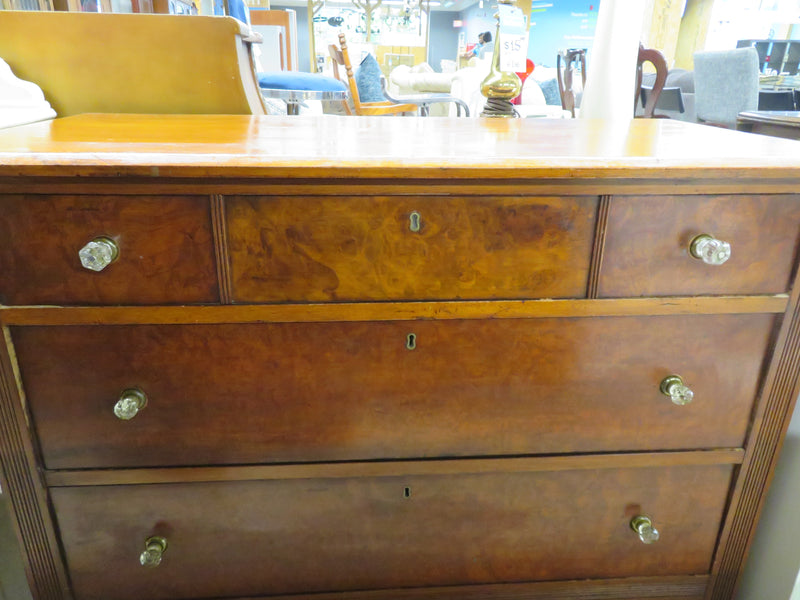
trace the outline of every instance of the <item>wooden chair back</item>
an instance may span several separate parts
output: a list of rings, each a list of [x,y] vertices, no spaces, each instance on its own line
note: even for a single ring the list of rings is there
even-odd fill
[[[243,24],[233,18],[150,14],[109,14],[60,12],[0,11],[0,54],[18,78],[36,83],[60,117],[81,113],[205,114],[266,114],[253,66],[251,44],[258,41]]]
[[[568,49],[557,54],[557,79],[561,101],[562,109],[570,111],[572,117],[575,117],[576,100],[573,85],[574,69],[573,65],[577,63],[581,65],[581,73],[583,86],[585,87],[586,79],[586,49]]]
[[[332,68],[334,76],[337,80],[344,81],[339,71],[339,67],[345,67],[346,64],[343,52],[336,44],[330,44],[328,48],[329,50],[329,54],[332,60]],[[358,100],[357,86],[354,91],[349,79],[347,80],[351,91],[351,98],[354,105]],[[348,101],[342,101],[347,115],[353,115],[353,112]]]
[[[350,59],[345,34],[339,33],[339,47],[333,44],[329,45],[329,53],[332,59],[334,76],[341,81],[344,81],[340,74],[339,67],[344,67],[353,107],[352,109],[345,103],[347,113],[351,115],[354,113],[361,116],[395,114],[408,112],[415,113],[419,107],[415,104],[395,103],[391,101],[377,102],[362,102],[359,96],[357,84]]]
[[[639,47],[637,66],[637,76],[634,103],[634,112],[640,95],[643,77],[643,64],[648,61],[653,65],[656,71],[656,78],[651,90],[648,95],[642,116],[644,118],[653,118],[658,116],[654,114],[655,108],[666,82],[668,72],[668,68],[665,56],[659,50],[650,48],[644,48],[641,43]]]

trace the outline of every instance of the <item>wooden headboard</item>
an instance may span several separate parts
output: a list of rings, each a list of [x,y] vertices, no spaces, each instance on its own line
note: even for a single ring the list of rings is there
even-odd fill
[[[0,11],[0,55],[10,66],[17,77],[37,83],[60,117],[89,112],[163,114],[265,114],[251,58],[251,44],[261,39],[232,17],[212,17],[146,14],[113,14],[25,11]]]

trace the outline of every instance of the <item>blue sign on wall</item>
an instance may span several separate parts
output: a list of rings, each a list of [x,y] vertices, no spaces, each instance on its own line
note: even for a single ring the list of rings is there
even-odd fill
[[[585,48],[590,51],[594,37],[600,0],[533,0],[530,21],[528,56],[536,65],[552,67],[556,65],[556,55],[559,50],[570,48]]]

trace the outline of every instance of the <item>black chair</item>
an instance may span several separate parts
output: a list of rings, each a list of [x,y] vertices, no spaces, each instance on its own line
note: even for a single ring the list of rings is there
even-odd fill
[[[662,89],[654,108],[656,109],[672,111],[684,113],[685,109],[682,92],[680,87],[666,87]],[[647,103],[648,97],[652,91],[652,87],[644,85],[640,89],[641,95],[641,104],[644,109]]]
[[[791,89],[786,90],[759,90],[758,110],[763,111],[791,111],[795,110],[795,91]]]

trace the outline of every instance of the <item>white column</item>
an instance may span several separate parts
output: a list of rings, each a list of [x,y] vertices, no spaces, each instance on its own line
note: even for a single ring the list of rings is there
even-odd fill
[[[633,117],[637,60],[646,3],[641,0],[602,0],[599,6],[598,18],[594,40],[589,59],[586,84],[581,101],[579,116],[583,118],[621,119],[628,120]]]

